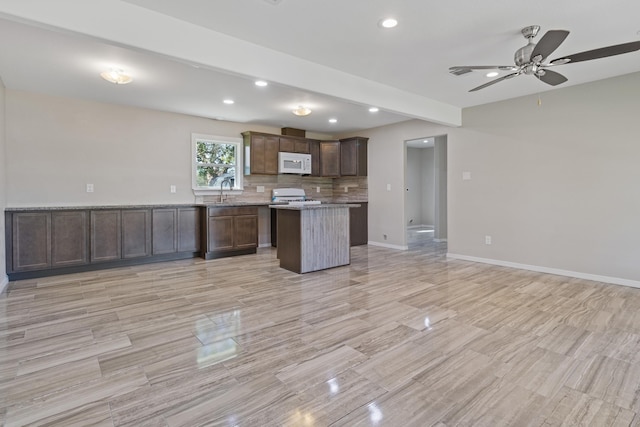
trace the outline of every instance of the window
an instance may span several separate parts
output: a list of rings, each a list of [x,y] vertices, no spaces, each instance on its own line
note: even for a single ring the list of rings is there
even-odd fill
[[[242,139],[198,134],[192,134],[193,189],[196,195],[205,195],[211,192],[219,193],[221,190],[242,191]]]

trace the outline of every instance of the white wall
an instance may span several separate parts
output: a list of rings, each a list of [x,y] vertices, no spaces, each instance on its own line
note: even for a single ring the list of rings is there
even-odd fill
[[[640,119],[640,72],[593,83],[563,88],[541,93],[542,105],[538,106],[536,95],[465,109],[462,128],[448,128],[416,120],[360,133],[369,138],[369,154],[370,240],[405,248],[402,180],[404,167],[403,141],[429,135],[447,135],[448,153],[448,246],[450,254],[488,261],[541,269],[618,283],[640,286],[640,170]],[[472,180],[462,181],[462,171],[471,172]],[[493,245],[485,245],[485,235],[492,235]],[[386,183],[391,183],[391,191],[386,190]]]
[[[5,241],[4,218],[4,209],[6,206],[6,172],[7,164],[5,154],[6,141],[5,136],[5,88],[1,78],[0,79],[0,210],[3,214],[0,220],[0,293],[3,291],[7,283],[8,279],[6,275],[5,254]]]

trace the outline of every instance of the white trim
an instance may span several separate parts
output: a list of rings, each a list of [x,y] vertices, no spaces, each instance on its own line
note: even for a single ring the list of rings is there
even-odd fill
[[[263,243],[259,244],[258,248],[265,248],[273,246],[271,242],[266,242],[268,243]]]
[[[449,241],[445,238],[441,239],[438,239],[434,238],[433,241],[436,242],[446,242]]]
[[[408,250],[408,246],[405,246],[395,245],[384,243],[371,241],[367,241],[369,245],[383,247],[392,249],[403,250]]]
[[[447,258],[463,260],[482,263],[527,270],[544,273],[588,280],[612,284],[632,287],[636,288],[640,288],[640,281],[626,279],[606,276],[595,275],[591,274],[545,267],[529,265],[498,260],[475,257],[457,254],[447,253]]]
[[[6,274],[0,283],[0,294],[4,293],[6,291],[8,283],[9,283],[8,276],[7,278]]]
[[[407,226],[407,229],[424,228],[426,227],[431,228],[435,228],[435,226],[433,225],[425,224],[421,224],[419,225],[411,225]]]

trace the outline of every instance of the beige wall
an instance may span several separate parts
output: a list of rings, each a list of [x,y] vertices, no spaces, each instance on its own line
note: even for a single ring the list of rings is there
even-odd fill
[[[5,154],[5,88],[1,78],[0,79],[0,212],[4,212],[4,208],[6,207],[6,172],[7,164]],[[0,222],[0,292],[2,292],[7,281],[5,262],[5,247],[4,214]]]
[[[640,107],[640,73],[541,93],[542,104],[538,106],[535,95],[463,110],[463,128],[449,128],[419,121],[412,121],[370,130],[361,134],[369,138],[369,160],[370,240],[400,247],[406,246],[404,231],[404,196],[402,185],[404,165],[403,144],[404,140],[433,135],[447,135],[448,153],[448,250],[452,254],[473,258],[564,272],[626,284],[640,285],[640,228],[637,223],[640,216],[640,142]],[[462,181],[463,171],[471,172],[471,180]],[[492,245],[485,245],[485,235],[492,235]],[[391,183],[391,191],[386,190],[386,183]]]
[[[38,206],[178,203],[193,203],[195,199],[191,189],[191,132],[239,138],[242,131],[250,130],[279,133],[280,129],[248,124],[218,121],[190,116],[80,100],[54,97],[38,94],[7,90],[7,151],[9,184],[7,190],[7,202],[10,207]],[[86,183],[94,184],[94,193],[86,193]],[[177,191],[174,195],[169,192],[170,185],[177,185]]]

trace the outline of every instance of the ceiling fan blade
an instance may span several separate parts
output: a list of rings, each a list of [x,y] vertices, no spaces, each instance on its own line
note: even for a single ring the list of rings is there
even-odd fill
[[[563,30],[551,30],[546,32],[536,45],[531,54],[531,59],[537,62],[541,62],[557,49],[559,47],[569,34],[569,31]],[[539,56],[539,58],[535,57]]]
[[[536,77],[542,81],[550,85],[555,86],[563,83],[567,81],[567,78],[561,74],[550,70],[545,70],[545,73]]]
[[[499,78],[491,81],[482,85],[469,90],[469,92],[472,92],[480,90],[497,83],[514,77],[520,74],[521,73],[512,73],[507,75],[506,75]]]
[[[640,50],[640,41],[636,41],[627,43],[605,47],[588,51],[586,51],[556,59],[550,62],[551,65],[559,65],[569,63],[579,62],[613,56]]]

